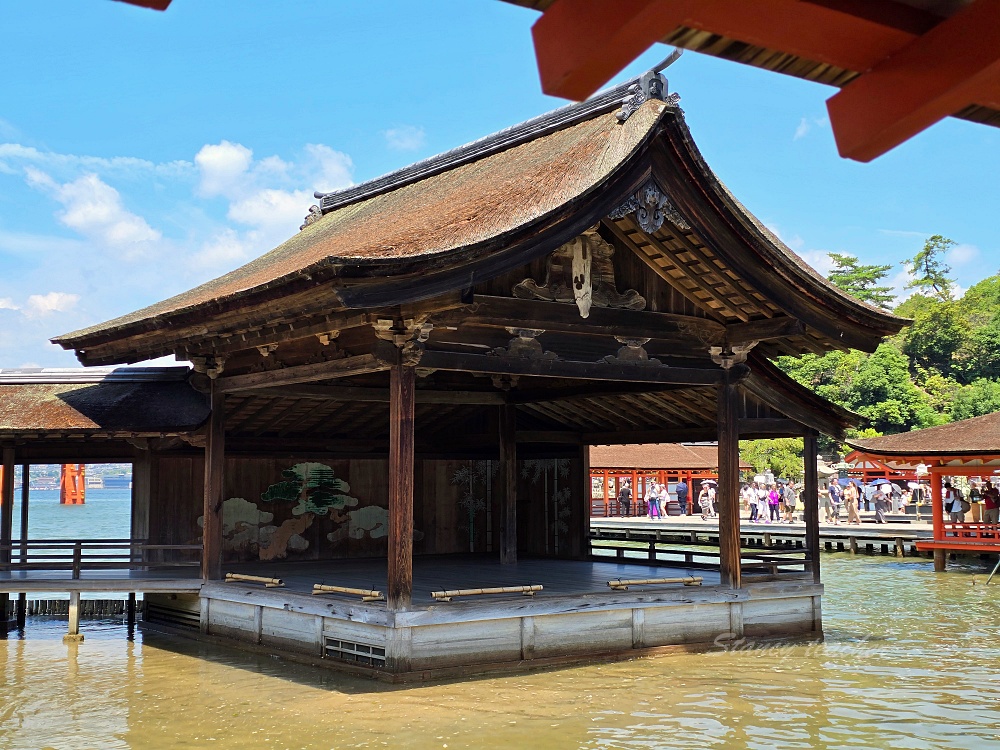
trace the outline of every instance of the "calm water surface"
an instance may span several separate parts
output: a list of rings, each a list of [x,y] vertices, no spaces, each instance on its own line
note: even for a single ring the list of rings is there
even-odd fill
[[[75,647],[62,644],[63,622],[41,618],[30,619],[25,637],[0,643],[0,748],[515,748],[814,748],[1000,748],[999,585],[983,586],[989,568],[933,573],[929,562],[826,555],[825,643],[649,658],[521,676],[409,687],[376,685],[324,671],[149,633],[128,642],[120,622],[84,622],[87,641]]]

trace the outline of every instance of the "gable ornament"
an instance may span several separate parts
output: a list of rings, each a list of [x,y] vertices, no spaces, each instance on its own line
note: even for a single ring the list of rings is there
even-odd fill
[[[618,206],[609,213],[608,218],[613,219],[620,219],[634,212],[636,221],[641,229],[648,234],[652,234],[659,230],[665,221],[669,221],[678,228],[685,230],[691,230],[690,224],[682,217],[666,194],[659,186],[654,179],[650,178],[634,193],[630,195]]]
[[[547,259],[545,282],[539,285],[533,278],[525,279],[514,286],[512,292],[514,297],[576,304],[582,318],[588,318],[592,307],[604,307],[643,310],[646,306],[646,301],[637,291],[630,289],[623,293],[617,291],[613,262],[614,248],[599,235],[595,229],[591,229],[556,249]]]

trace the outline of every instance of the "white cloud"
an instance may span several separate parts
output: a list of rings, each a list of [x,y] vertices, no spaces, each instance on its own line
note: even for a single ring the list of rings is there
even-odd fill
[[[315,191],[327,192],[348,187],[352,184],[353,162],[348,155],[321,144],[307,144],[304,150],[309,159],[307,167],[314,181],[312,186]]]
[[[426,141],[426,133],[422,127],[407,125],[402,125],[397,127],[388,129],[382,132],[390,149],[405,151],[411,151],[416,150],[424,146]]]
[[[802,117],[793,135],[793,141],[797,141],[803,138],[809,134],[814,126],[822,128],[829,126],[829,121],[828,117],[812,118]]]
[[[79,300],[80,296],[76,294],[53,291],[43,295],[33,295],[29,296],[23,313],[29,317],[39,317],[49,315],[56,312],[67,312],[73,308]]]
[[[246,185],[248,172],[253,159],[253,151],[240,144],[236,144],[224,140],[218,144],[205,144],[193,159],[199,170],[201,179],[198,190],[199,194],[205,197],[225,196],[230,197],[240,193]]]
[[[231,228],[227,228],[203,243],[203,244],[193,259],[193,264],[198,268],[233,268],[248,260],[252,257],[250,243],[235,230]]]
[[[811,128],[807,118],[803,117],[796,129],[792,140],[799,140],[807,135]]]
[[[957,266],[966,264],[976,260],[979,256],[980,252],[977,246],[969,244],[957,244],[950,249],[945,257],[948,264]]]
[[[4,298],[0,298],[0,310],[19,310],[19,307],[15,304],[11,298],[6,297]]]
[[[307,191],[297,191],[293,192],[271,189],[261,189],[243,199],[231,203],[227,215],[232,221],[249,226],[262,227],[278,226],[288,230],[285,234],[289,234],[300,225],[312,200],[312,193]]]
[[[86,237],[112,249],[124,251],[126,255],[142,253],[145,245],[161,240],[161,233],[153,228],[141,217],[127,210],[117,190],[101,180],[95,173],[87,174],[71,182],[59,184],[47,174],[33,167],[27,167],[26,174],[28,184],[52,195],[65,209],[56,214],[61,223]]]
[[[0,144],[0,169],[12,174],[15,170],[8,165],[15,164],[22,166],[32,164],[52,169],[69,169],[120,173],[151,172],[164,175],[175,176],[190,172],[193,166],[190,162],[181,160],[159,163],[133,157],[101,157],[85,155],[66,154],[40,150],[34,147],[9,142]],[[6,137],[2,121],[0,121],[0,136]]]
[[[927,238],[932,234],[930,233],[921,231],[909,230],[900,230],[878,229],[879,233],[891,236],[910,237]]]

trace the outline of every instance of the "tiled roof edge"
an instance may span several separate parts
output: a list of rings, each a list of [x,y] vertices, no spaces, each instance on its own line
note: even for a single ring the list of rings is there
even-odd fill
[[[167,367],[126,367],[104,368],[8,368],[0,369],[0,385],[25,385],[94,383],[109,382],[179,382],[187,379],[190,369],[186,366],[169,366]]]
[[[315,197],[320,200],[320,208],[325,213],[429,177],[576,124],[618,108],[638,79],[634,79],[599,93],[584,102],[570,104],[464,145],[355,186],[342,190],[326,193],[316,192]]]

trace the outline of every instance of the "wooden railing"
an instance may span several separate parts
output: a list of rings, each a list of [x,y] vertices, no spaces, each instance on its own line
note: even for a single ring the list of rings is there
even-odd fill
[[[595,560],[605,560],[612,558],[619,562],[629,562],[694,569],[719,570],[719,549],[692,549],[690,545],[653,540],[646,541],[606,540],[594,540],[590,541],[591,558]],[[759,548],[753,552],[741,551],[741,570],[747,574],[777,575],[783,573],[801,573],[811,570],[806,550],[782,548]]]
[[[945,537],[964,539],[971,541],[993,541],[1000,545],[1000,524],[974,523],[959,522],[961,523],[945,522],[943,525]]]
[[[202,544],[149,544],[147,540],[137,539],[91,539],[83,540],[61,539],[27,539],[13,541],[9,544],[0,546],[0,571],[71,571],[73,579],[79,579],[83,570],[119,569],[138,570],[177,567],[200,566]],[[168,551],[181,552],[177,560],[150,559],[161,555],[149,555]]]

